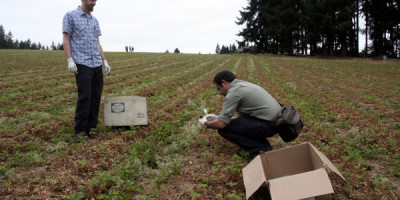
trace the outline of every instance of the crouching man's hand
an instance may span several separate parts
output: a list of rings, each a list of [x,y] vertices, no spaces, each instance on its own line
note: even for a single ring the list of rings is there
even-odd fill
[[[206,126],[208,128],[214,129],[218,130],[223,129],[228,125],[225,122],[221,121],[220,120],[216,118],[215,120],[211,120],[211,121],[208,120],[204,122],[204,126]]]
[[[207,126],[205,124],[206,121],[211,121],[216,120],[218,116],[214,114],[208,114],[204,116],[199,118],[199,122],[200,126],[204,127],[202,128],[207,128]]]
[[[204,117],[200,117],[199,120],[199,125],[204,128],[207,128],[204,123],[208,120],[207,119],[206,116],[202,116]]]
[[[205,127],[203,128],[215,129],[219,130],[224,128],[228,125],[227,124],[219,120],[217,115],[211,114],[209,114],[205,116],[200,118],[199,121],[200,126]]]
[[[208,121],[212,121],[217,119],[219,117],[217,115],[213,114],[209,114],[205,115],[205,116],[207,120]]]

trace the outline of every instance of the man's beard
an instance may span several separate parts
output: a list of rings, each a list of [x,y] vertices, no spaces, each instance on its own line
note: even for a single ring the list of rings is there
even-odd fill
[[[87,5],[86,8],[89,12],[92,12],[94,7],[94,5]]]

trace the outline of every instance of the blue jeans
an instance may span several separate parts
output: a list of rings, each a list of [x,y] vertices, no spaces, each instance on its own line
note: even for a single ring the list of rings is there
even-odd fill
[[[98,122],[98,118],[103,87],[103,75],[101,65],[100,67],[92,68],[83,65],[77,64],[78,72],[75,76],[78,90],[78,96],[76,109],[75,114],[75,125],[74,130],[75,134],[84,131],[88,133],[91,128],[96,128]]]
[[[273,150],[267,138],[272,136],[277,133],[276,127],[268,121],[246,116],[239,116],[239,117],[232,119],[228,125],[223,129],[218,130],[218,133],[224,138],[234,143],[243,149],[250,153],[259,154],[259,151],[268,151]]]

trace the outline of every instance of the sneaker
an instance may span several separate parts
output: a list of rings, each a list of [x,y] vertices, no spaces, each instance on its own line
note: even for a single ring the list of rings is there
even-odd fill
[[[76,134],[75,135],[75,139],[78,140],[86,140],[88,137],[87,133],[84,131],[82,131]]]
[[[99,136],[103,136],[104,134],[102,131],[93,129],[91,130],[86,132],[87,134],[90,138]]]

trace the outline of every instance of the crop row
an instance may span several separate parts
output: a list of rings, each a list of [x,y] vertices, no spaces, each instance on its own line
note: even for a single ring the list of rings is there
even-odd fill
[[[105,76],[103,96],[145,96],[147,100],[149,125],[125,128],[106,127],[100,122],[99,127],[106,135],[83,142],[74,142],[72,138],[76,88],[73,75],[66,70],[65,57],[62,52],[20,51],[0,51],[1,116],[0,121],[0,196],[7,198],[35,197],[40,199],[119,198],[157,198],[244,199],[244,191],[240,169],[246,164],[246,153],[223,140],[213,131],[200,129],[196,122],[205,107],[212,113],[218,113],[221,108],[223,101],[212,82],[213,75],[221,70],[231,70],[241,79],[261,85],[281,103],[295,105],[301,112],[305,125],[304,132],[294,143],[312,142],[329,157],[345,176],[348,183],[334,177],[335,199],[399,198],[397,185],[400,176],[399,127],[399,97],[398,64],[375,62],[367,60],[338,60],[333,61],[247,55],[200,55],[180,54],[106,53],[112,69],[111,76]],[[284,144],[277,136],[270,139],[276,149],[293,144]],[[99,119],[103,118],[103,104]]]
[[[153,84],[148,84],[147,90],[151,90],[154,95],[148,96],[149,108],[149,118],[151,121],[151,126],[142,130],[146,132],[144,132],[135,134],[132,136],[124,136],[119,137],[124,140],[129,140],[133,141],[142,140],[146,141],[145,135],[149,134],[153,131],[157,130],[161,128],[171,122],[160,121],[162,120],[152,116],[156,116],[155,111],[160,111],[167,114],[172,111],[174,111],[169,115],[174,115],[175,112],[173,108],[172,110],[170,105],[183,104],[187,99],[174,98],[177,100],[175,102],[170,100],[177,94],[174,88],[176,89],[179,87],[175,87],[177,82],[184,84],[184,89],[188,90],[192,93],[192,97],[199,90],[190,90],[195,88],[197,88],[185,83],[192,83],[202,86],[205,82],[199,78],[204,73],[204,69],[215,67],[212,61],[210,62],[205,62],[205,64],[198,65],[195,63],[189,62],[194,64],[194,68],[189,68],[189,66],[182,65],[180,69],[187,72],[181,73],[177,72],[167,73],[159,72],[167,79],[150,81]],[[26,148],[27,145],[22,144],[23,147],[15,147],[3,148],[8,150],[6,162],[9,162],[17,157],[23,153],[26,153],[33,149]],[[42,156],[45,161],[42,161],[42,163],[53,162],[57,166],[66,166],[66,162],[69,160],[70,156],[64,157],[65,158],[60,160],[54,158],[50,155],[51,156]],[[77,154],[79,160],[84,160],[93,161],[93,158],[90,156],[81,158],[81,156],[87,154],[80,151],[76,149],[72,153],[73,155]],[[133,84],[127,79],[125,86],[128,90]],[[63,125],[61,126],[71,126],[71,122]],[[120,147],[115,149],[111,151],[121,151]],[[35,167],[30,170],[36,170],[38,167],[41,168],[41,165]],[[72,182],[80,182],[79,179],[81,178],[77,178]],[[139,77],[145,81],[150,79],[146,79],[146,77]],[[113,163],[108,163],[108,166],[102,166],[108,168]],[[143,158],[151,156],[147,154],[142,156]],[[9,163],[12,166],[18,166],[17,162],[16,164]],[[184,107],[180,108],[178,106],[178,111],[184,109]],[[93,149],[93,146],[89,145],[88,149]],[[48,121],[47,125],[52,125],[52,123]],[[142,88],[141,91],[146,91],[146,88]],[[25,152],[19,151],[23,149],[27,150]],[[194,77],[196,77],[197,81],[193,81]],[[37,124],[31,126],[37,128]],[[18,136],[10,138],[14,139],[18,138]],[[120,153],[126,152],[126,150],[122,150]],[[33,137],[28,138],[35,141]],[[155,87],[152,85],[157,85],[160,87]],[[167,111],[163,111],[162,109],[168,109]],[[70,177],[75,177],[72,173]],[[94,154],[93,156],[98,156],[98,154]],[[154,74],[149,73],[150,75],[154,76]],[[129,74],[125,77],[125,78],[129,77]],[[127,143],[124,145],[128,145],[131,143]],[[187,89],[189,85],[191,88]],[[70,169],[65,171],[71,171],[71,169]],[[71,181],[69,179],[64,181]],[[116,67],[116,71],[119,69]],[[147,85],[144,82],[143,85]],[[114,87],[111,84],[110,87]],[[135,94],[134,92],[129,94]],[[153,102],[157,102],[154,105]],[[61,120],[59,118],[55,120]],[[187,118],[181,118],[184,120]],[[55,128],[61,128],[59,126]],[[72,130],[67,128],[66,130]],[[8,138],[2,138],[6,140]],[[95,143],[91,144],[95,146]],[[110,152],[110,154],[116,154]],[[74,171],[74,165],[72,171]],[[51,172],[53,170],[47,170]],[[76,165],[79,167],[79,164]],[[163,106],[163,104],[167,104]],[[174,118],[174,116],[170,118]],[[51,128],[45,126],[47,128]],[[141,159],[145,161],[145,159]],[[6,143],[10,144],[9,142]],[[52,172],[56,173],[55,171]]]
[[[374,185],[375,189],[384,194],[378,194],[377,196],[383,195],[393,196],[396,192],[395,184],[391,184],[397,180],[396,174],[398,169],[396,165],[388,165],[385,163],[396,163],[396,159],[399,154],[399,149],[395,141],[399,141],[398,128],[396,134],[396,124],[399,118],[393,115],[394,120],[377,120],[374,115],[381,115],[389,109],[396,109],[396,107],[382,109],[372,113],[353,106],[355,104],[362,103],[363,98],[357,95],[360,94],[344,88],[339,87],[331,80],[337,80],[339,75],[332,73],[323,73],[321,69],[316,66],[311,66],[317,70],[309,69],[310,66],[304,67],[298,64],[293,64],[293,60],[289,59],[274,59],[272,66],[280,78],[284,78],[284,80],[276,80],[281,82],[281,86],[286,88],[286,92],[292,94],[293,103],[297,102],[305,118],[308,135],[307,140],[322,142],[317,144],[328,155],[335,160],[340,167],[343,168],[344,172],[352,182],[354,188],[366,190],[365,185]],[[391,180],[383,184],[378,176],[383,176]],[[376,79],[385,82],[387,77],[374,75]],[[378,106],[380,101],[372,101],[372,106]],[[346,68],[346,66],[336,65],[336,68]],[[374,177],[375,183],[371,183],[371,176]],[[379,169],[379,173],[374,172],[374,168]],[[320,65],[325,62],[321,61],[316,64]],[[351,79],[351,75],[346,78],[339,77],[345,79]],[[271,60],[264,60],[264,62],[271,62]],[[302,108],[309,108],[312,110],[305,110]],[[367,90],[369,95],[372,90]],[[312,105],[304,105],[312,102]],[[368,175],[364,172],[368,170]]]

